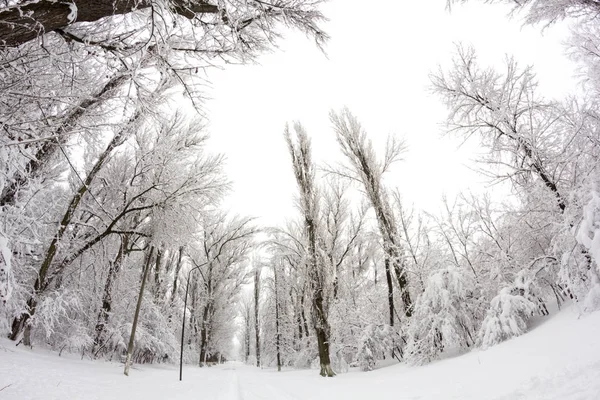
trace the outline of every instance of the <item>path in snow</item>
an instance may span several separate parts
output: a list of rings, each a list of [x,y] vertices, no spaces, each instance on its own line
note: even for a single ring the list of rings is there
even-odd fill
[[[310,370],[277,372],[239,364],[228,364],[209,368],[185,367],[183,381],[178,381],[178,367],[161,365],[147,366],[134,366],[128,378],[123,375],[122,364],[84,360],[74,355],[59,357],[54,353],[36,349],[15,348],[13,342],[0,338],[0,399],[38,400],[93,400],[97,399],[190,400],[202,399],[211,400],[368,400],[393,398],[397,400],[454,399],[467,400],[519,400],[523,399],[556,400],[600,400],[600,312],[580,317],[574,307],[569,307],[523,336],[504,343],[485,351],[477,351],[417,368],[397,365],[367,373],[353,371],[327,379],[319,377],[317,370]]]

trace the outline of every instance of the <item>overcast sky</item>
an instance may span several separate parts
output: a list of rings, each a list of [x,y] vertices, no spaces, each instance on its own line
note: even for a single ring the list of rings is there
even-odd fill
[[[296,187],[283,135],[284,123],[298,120],[303,123],[312,139],[316,162],[341,160],[327,115],[331,109],[337,110],[346,105],[361,121],[376,145],[382,148],[387,135],[392,133],[405,138],[410,148],[403,162],[396,164],[386,182],[391,187],[399,187],[406,203],[434,213],[444,192],[451,197],[459,190],[484,191],[483,179],[469,169],[469,161],[477,150],[475,143],[459,148],[459,140],[442,136],[447,110],[429,90],[429,74],[440,65],[448,66],[458,42],[475,46],[482,62],[501,66],[506,54],[513,55],[522,64],[534,64],[543,92],[550,97],[562,97],[573,85],[573,66],[565,56],[562,43],[567,37],[568,28],[562,24],[542,31],[541,27],[522,27],[521,21],[506,19],[507,7],[481,4],[477,1],[454,8],[449,13],[445,8],[445,0],[411,1],[380,1],[334,0],[325,5],[324,11],[329,20],[325,27],[331,38],[322,54],[312,41],[297,33],[287,33],[278,50],[259,59],[260,65],[232,66],[220,71],[212,71],[209,76],[212,86],[206,108],[211,136],[211,150],[225,153],[228,161],[226,171],[233,184],[233,191],[225,205],[234,212],[260,217],[264,225],[278,224],[291,215]]]

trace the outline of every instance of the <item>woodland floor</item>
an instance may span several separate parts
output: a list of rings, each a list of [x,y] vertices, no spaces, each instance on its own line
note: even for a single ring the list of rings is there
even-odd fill
[[[541,321],[527,334],[484,351],[475,351],[465,355],[436,362],[423,367],[390,366],[366,373],[352,369],[332,379],[320,378],[316,370],[286,371],[279,373],[270,369],[261,369],[234,363],[208,368],[184,367],[184,381],[179,382],[177,367],[164,365],[137,366],[125,377],[120,363],[81,360],[76,355],[58,356],[42,349],[15,348],[8,340],[0,339],[0,399],[59,399],[63,400],[80,399],[200,399],[243,400],[358,399],[363,400],[380,399],[511,399],[576,399],[581,400],[600,399],[600,312],[583,316],[572,305],[552,317]]]

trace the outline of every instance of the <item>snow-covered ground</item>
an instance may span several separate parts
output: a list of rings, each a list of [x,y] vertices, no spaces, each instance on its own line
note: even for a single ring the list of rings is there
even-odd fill
[[[16,348],[7,340],[0,341],[0,399],[59,399],[63,400],[80,399],[221,399],[226,400],[361,399],[485,399],[600,399],[600,312],[580,317],[574,306],[568,308],[544,321],[527,334],[484,351],[477,351],[458,357],[441,361],[422,367],[391,366],[371,372],[352,371],[330,379],[320,378],[315,370],[276,372],[238,364],[229,364],[209,368],[185,367],[183,382],[178,381],[178,369],[174,366],[136,366],[126,378],[122,372],[122,364],[81,360],[74,356],[59,357],[55,354],[39,350]]]

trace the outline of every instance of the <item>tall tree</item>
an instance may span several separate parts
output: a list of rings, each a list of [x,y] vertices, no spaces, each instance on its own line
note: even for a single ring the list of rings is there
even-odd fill
[[[255,341],[256,367],[261,367],[260,336],[260,323],[259,316],[260,294],[260,272],[261,268],[260,264],[254,265],[254,319]]]
[[[335,130],[337,140],[343,154],[348,160],[351,166],[338,172],[343,176],[349,176],[361,183],[374,210],[382,240],[385,257],[386,280],[388,287],[389,318],[391,327],[394,323],[394,308],[392,274],[392,270],[398,285],[406,317],[410,317],[412,313],[412,303],[403,251],[399,237],[399,231],[389,201],[389,195],[383,183],[383,176],[404,150],[404,145],[391,136],[388,140],[383,160],[378,160],[376,153],[363,128],[355,116],[346,108],[339,113],[331,112],[330,118]]]
[[[304,128],[297,122],[294,126],[295,138],[292,138],[292,134],[287,126],[284,134],[292,160],[293,169],[299,191],[299,207],[302,214],[307,244],[306,261],[308,268],[309,283],[312,297],[313,321],[313,326],[316,334],[320,361],[320,375],[326,377],[336,376],[331,366],[330,355],[330,327],[328,319],[328,306],[326,300],[326,271],[319,244],[318,221],[319,196],[315,181],[315,167],[312,160],[310,141]]]

